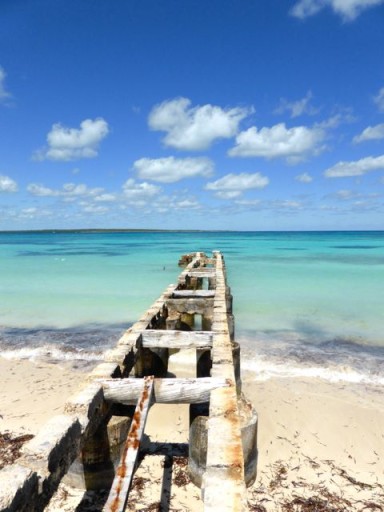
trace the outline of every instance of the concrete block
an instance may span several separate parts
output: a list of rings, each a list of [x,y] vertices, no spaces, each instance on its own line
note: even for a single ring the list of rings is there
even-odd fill
[[[0,472],[0,512],[29,512],[34,510],[34,503],[37,502],[39,482],[37,473],[28,468],[22,466],[17,464],[4,467]]]

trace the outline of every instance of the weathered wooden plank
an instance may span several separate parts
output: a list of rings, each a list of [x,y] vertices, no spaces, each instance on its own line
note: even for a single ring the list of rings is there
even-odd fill
[[[222,378],[202,377],[204,378],[190,378],[154,379],[154,395],[153,400],[157,403],[171,403],[175,404],[188,403],[203,403],[209,401],[211,392],[216,389],[226,387],[232,385],[232,381]],[[131,378],[125,379],[115,379],[100,381],[103,387],[104,393],[104,397],[107,402],[120,403],[127,405],[131,405],[136,403],[140,395],[142,384],[141,379]]]
[[[201,331],[197,332],[191,331],[165,330],[146,330],[142,332],[141,338],[143,347],[150,348],[165,348],[184,349],[197,348],[195,349],[210,348],[212,345],[212,339],[213,333],[210,331]]]
[[[204,278],[207,277],[215,277],[216,273],[216,272],[215,268],[198,267],[196,268],[188,269],[185,273],[194,277]]]
[[[141,396],[137,404],[128,435],[123,454],[114,479],[108,499],[103,509],[104,512],[124,512],[136,462],[138,454],[141,438],[143,434],[148,414],[153,391],[154,377],[145,377]]]
[[[215,297],[215,291],[213,290],[197,289],[199,290],[175,290],[172,295],[172,298],[192,298],[196,297],[205,298],[211,298]]]
[[[169,310],[175,311],[179,313],[200,314],[204,315],[213,310],[214,299],[212,298],[194,297],[188,298],[177,298],[179,299],[172,298],[167,301],[167,306]]]

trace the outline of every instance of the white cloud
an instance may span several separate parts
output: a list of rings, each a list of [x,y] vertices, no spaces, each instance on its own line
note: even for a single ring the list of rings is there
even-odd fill
[[[101,194],[94,197],[95,201],[100,202],[112,202],[116,200],[116,196],[115,194],[107,193],[103,193],[105,194]]]
[[[309,183],[313,181],[313,177],[311,176],[307,173],[302,173],[302,174],[295,176],[295,180],[296,180],[303,183]]]
[[[18,186],[16,182],[8,176],[0,175],[0,193],[3,192],[17,192],[18,190]]]
[[[377,96],[374,97],[374,101],[376,105],[377,105],[380,112],[384,112],[384,87],[382,87],[379,91],[377,95]]]
[[[199,210],[202,208],[200,203],[196,199],[192,198],[179,198],[176,196],[162,196],[154,205],[155,211],[161,213],[168,213],[174,211],[183,210],[181,211],[190,210]]]
[[[384,0],[298,0],[289,13],[294,16],[301,19],[304,19],[317,13],[325,7],[331,7],[334,12],[335,13],[341,16],[344,21],[353,21],[363,10],[382,4]]]
[[[27,186],[28,192],[35,196],[44,197],[66,197],[93,196],[100,194],[104,190],[101,188],[89,188],[84,184],[78,184],[68,183],[63,185],[62,189],[52,189],[39,184],[32,183]]]
[[[146,204],[147,201],[155,196],[160,193],[161,187],[151,184],[145,182],[137,183],[134,179],[130,178],[124,183],[123,187],[123,191],[126,198],[130,201],[134,203],[138,202],[141,203]]]
[[[166,157],[157,159],[143,158],[134,162],[133,168],[141,179],[148,179],[164,183],[171,183],[179,181],[183,179],[199,176],[206,177],[210,177],[213,173],[213,162],[209,159],[204,157],[198,158],[186,158],[180,159],[173,157]]]
[[[345,189],[342,189],[336,192],[336,197],[339,199],[344,200],[348,200],[352,199],[357,196],[356,195],[353,191]]]
[[[56,190],[46,187],[43,185],[32,183],[27,186],[27,191],[33,195],[43,197],[52,197],[57,196],[61,193],[57,190]]]
[[[289,210],[295,210],[300,209],[304,206],[300,202],[291,200],[284,200],[280,201],[277,201],[273,203],[276,207]]]
[[[324,176],[333,178],[336,177],[345,177],[360,176],[372,171],[379,170],[384,170],[384,155],[377,157],[368,157],[355,161],[347,162],[343,161],[339,162],[335,165],[324,172]]]
[[[362,133],[357,136],[354,137],[353,140],[354,143],[360,143],[364,141],[371,140],[377,140],[384,139],[384,123],[373,126],[369,126],[365,129],[364,129]]]
[[[189,199],[183,199],[185,200],[176,201],[173,205],[176,210],[182,210],[187,209],[189,210],[194,209],[192,210],[200,209],[201,207],[200,203],[198,201]]]
[[[63,194],[73,196],[79,196],[83,195],[90,196],[95,196],[101,193],[104,190],[101,188],[88,188],[87,185],[83,184],[79,184],[77,185],[72,183],[68,183],[63,185]]]
[[[278,114],[281,114],[287,111],[290,112],[291,119],[292,118],[298,117],[304,114],[310,115],[314,115],[319,111],[309,104],[313,96],[311,91],[308,91],[305,97],[299,100],[292,102],[288,102],[285,98],[280,99],[280,104],[274,112]]]
[[[327,119],[321,122],[315,124],[315,126],[322,129],[332,129],[336,128],[340,125],[346,123],[352,123],[357,119],[353,115],[353,110],[350,108],[337,108],[338,112],[337,112]]]
[[[32,217],[39,212],[39,209],[36,207],[31,207],[29,208],[25,208],[21,210],[21,215],[23,216]]]
[[[238,130],[239,123],[254,110],[240,107],[228,109],[223,109],[220,107],[208,104],[203,106],[191,107],[191,101],[186,98],[177,98],[175,99],[166,101],[154,107],[149,116],[148,121],[151,129],[157,131],[164,131],[168,133],[163,140],[166,146],[173,147],[180,150],[203,150],[209,148],[214,141],[221,138],[230,138],[235,136]]]
[[[89,205],[84,205],[82,209],[83,212],[93,214],[103,214],[108,212],[110,210],[107,207],[99,205],[87,204]]]
[[[5,83],[6,73],[2,67],[0,65],[0,103],[11,97],[11,94],[6,90]]]
[[[241,206],[253,207],[260,206],[262,203],[263,202],[259,199],[238,199],[237,201],[236,199],[236,204],[240,205]]]
[[[293,163],[301,160],[310,154],[316,154],[320,152],[322,148],[320,145],[325,137],[325,133],[323,129],[319,127],[309,128],[302,126],[287,128],[284,123],[280,123],[269,128],[265,127],[258,130],[257,127],[252,127],[247,130],[240,133],[236,138],[236,146],[229,150],[229,155],[235,157],[263,157],[268,159],[282,157],[286,158]]]
[[[70,128],[63,127],[60,123],[54,124],[47,136],[48,147],[35,152],[34,158],[38,160],[51,159],[49,160],[68,161],[83,158],[95,158],[98,154],[98,147],[100,143],[108,134],[109,130],[108,124],[102,117],[94,120],[86,119],[80,123],[80,129]]]
[[[204,189],[215,191],[217,196],[226,199],[231,199],[239,196],[246,190],[257,188],[263,188],[268,185],[269,181],[268,177],[264,176],[259,173],[244,173],[236,174],[230,173],[215,181],[207,183]]]

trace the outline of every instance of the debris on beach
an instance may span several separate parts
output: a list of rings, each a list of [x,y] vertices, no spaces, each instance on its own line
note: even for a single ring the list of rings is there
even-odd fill
[[[343,468],[336,465],[334,461],[314,459],[301,454],[301,460],[298,465],[296,460],[278,461],[264,469],[257,480],[258,483],[248,490],[248,502],[249,510],[253,512],[361,512],[384,512],[384,485],[378,483],[374,484],[361,481],[351,475]]]
[[[20,455],[22,446],[28,441],[34,437],[34,436],[30,434],[26,434],[14,437],[11,433],[7,432],[1,433],[0,431],[0,469],[9,464],[12,464]]]

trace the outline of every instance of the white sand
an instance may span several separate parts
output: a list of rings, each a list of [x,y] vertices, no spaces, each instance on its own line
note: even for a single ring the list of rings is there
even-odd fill
[[[264,505],[268,511],[279,510],[284,500],[292,500],[296,497],[312,497],[331,502],[328,491],[345,500],[344,510],[364,510],[364,503],[372,502],[384,508],[384,395],[382,389],[354,385],[333,383],[317,380],[276,379],[258,383],[249,374],[244,380],[244,391],[254,404],[259,414],[258,447],[259,452],[257,481],[250,491],[251,501]]]
[[[5,359],[0,357],[0,432],[10,431],[16,434],[36,434],[41,426],[54,415],[60,414],[67,399],[78,387],[84,379],[85,374],[71,369],[63,365],[55,365],[42,362],[32,362],[27,360]]]
[[[370,502],[384,507],[384,395],[382,389],[362,386],[330,383],[318,380],[274,379],[263,382],[256,381],[253,374],[243,374],[243,392],[252,401],[259,415],[258,438],[259,459],[257,480],[249,490],[249,502],[271,511],[280,511],[285,501],[296,500],[296,505],[308,498],[327,501],[342,500],[345,510],[360,511]],[[0,432],[10,431],[17,434],[34,433],[53,415],[61,413],[63,405],[84,379],[84,374],[62,366],[24,361],[10,361],[0,358]],[[178,478],[183,472],[184,459],[166,455],[167,443],[188,443],[188,406],[156,406],[151,409],[146,431],[153,446],[163,447],[162,453],[145,457],[136,474],[138,484],[131,494],[132,502],[128,510],[144,510],[161,501],[172,510],[203,511],[199,489],[192,484],[177,486]],[[61,492],[49,508],[49,512],[74,510],[83,493],[67,489]]]

